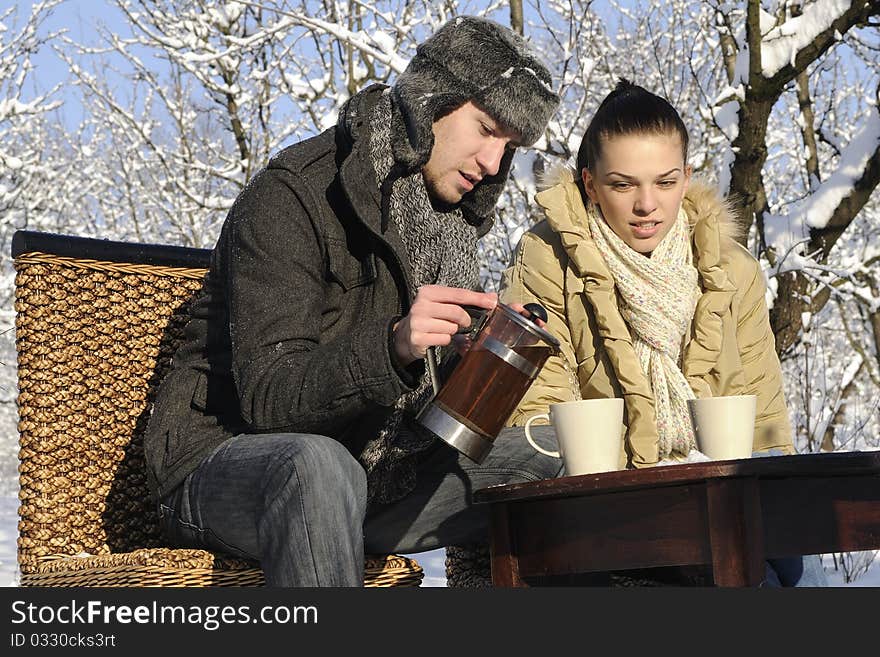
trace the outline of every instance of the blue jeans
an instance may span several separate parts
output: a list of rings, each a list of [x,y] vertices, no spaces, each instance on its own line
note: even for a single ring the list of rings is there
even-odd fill
[[[542,479],[559,475],[562,461],[539,453],[529,446],[520,427],[502,430],[486,460],[479,466],[439,440],[420,459],[416,488],[402,500],[388,505],[366,505],[366,475],[357,460],[337,441],[323,436],[291,433],[236,436],[221,444],[180,486],[160,500],[159,511],[163,532],[176,545],[214,550],[259,560],[269,586],[360,586],[363,582],[363,553],[412,553],[488,540],[488,508],[470,503],[472,491],[492,485]]]

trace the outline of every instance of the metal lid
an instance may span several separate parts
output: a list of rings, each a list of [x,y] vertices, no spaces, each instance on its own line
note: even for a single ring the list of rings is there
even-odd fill
[[[496,305],[506,314],[506,316],[531,333],[538,336],[543,341],[555,348],[559,348],[560,344],[558,339],[548,332],[537,325],[509,306],[500,302]]]

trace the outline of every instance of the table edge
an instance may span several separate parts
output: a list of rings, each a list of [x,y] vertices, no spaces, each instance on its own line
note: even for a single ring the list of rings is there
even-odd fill
[[[789,455],[722,461],[690,463],[563,477],[493,486],[476,490],[473,495],[474,503],[480,504],[604,493],[627,489],[703,482],[707,480],[735,477],[779,478],[823,475],[880,474],[880,451],[858,451]]]

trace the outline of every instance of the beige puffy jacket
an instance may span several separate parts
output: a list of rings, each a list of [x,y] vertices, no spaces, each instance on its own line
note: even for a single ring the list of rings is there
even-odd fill
[[[590,235],[580,191],[569,172],[565,181],[535,195],[547,218],[524,235],[516,251],[513,265],[503,273],[500,297],[503,302],[540,302],[548,311],[547,330],[560,339],[563,356],[573,364],[582,398],[623,397],[625,405],[626,439],[621,461],[630,467],[643,467],[658,463],[658,441],[653,398],[632,347],[630,333],[618,310],[613,280]],[[698,397],[747,394],[758,395],[754,451],[776,448],[794,454],[790,424],[782,387],[782,378],[765,300],[765,283],[758,261],[730,237],[735,225],[729,208],[710,186],[693,180],[682,203],[691,225],[694,254],[702,291],[683,350],[682,371]],[[572,381],[560,356],[551,357],[508,421],[508,426],[522,425],[534,414],[547,412],[549,404],[573,399]]]

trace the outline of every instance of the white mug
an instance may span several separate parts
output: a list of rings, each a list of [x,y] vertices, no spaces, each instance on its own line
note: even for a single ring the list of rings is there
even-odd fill
[[[718,460],[749,458],[753,451],[753,446],[756,410],[756,395],[736,395],[688,400],[688,406],[697,444],[697,449],[711,459]]]
[[[566,476],[619,470],[620,465],[624,434],[623,417],[624,403],[622,398],[601,398],[549,404],[549,413],[538,414],[529,418],[525,426],[526,437],[533,448],[544,454],[563,459]],[[532,438],[530,430],[532,422],[542,418],[547,419],[554,428],[559,448],[558,452],[542,448]]]

